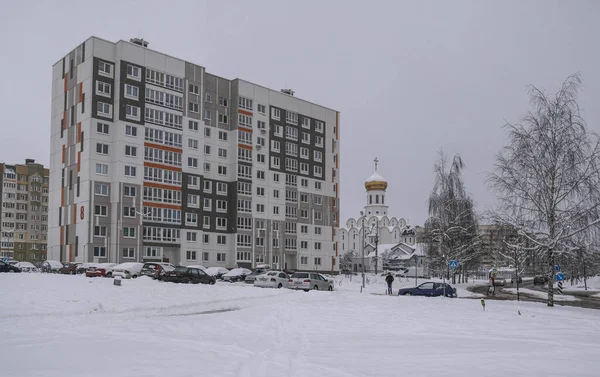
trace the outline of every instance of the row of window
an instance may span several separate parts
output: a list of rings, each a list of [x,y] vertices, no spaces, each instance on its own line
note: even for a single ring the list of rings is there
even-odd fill
[[[290,111],[286,111],[286,122],[294,125],[298,125],[298,114]],[[271,108],[271,117],[277,120],[281,120],[281,109]],[[320,132],[318,133],[323,133],[324,129],[324,123],[320,121],[315,121],[315,131]],[[306,129],[310,129],[310,119],[303,116],[301,126]]]

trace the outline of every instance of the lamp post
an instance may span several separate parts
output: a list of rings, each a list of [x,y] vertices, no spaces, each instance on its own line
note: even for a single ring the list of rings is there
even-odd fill
[[[360,212],[362,219],[362,231],[363,235],[362,240],[362,286],[363,290],[365,287],[365,222],[364,213],[365,212],[361,211]]]
[[[379,274],[378,273],[378,245],[379,237],[378,233],[379,229],[379,220],[377,220],[375,224],[375,232],[376,230],[375,239],[375,275]]]

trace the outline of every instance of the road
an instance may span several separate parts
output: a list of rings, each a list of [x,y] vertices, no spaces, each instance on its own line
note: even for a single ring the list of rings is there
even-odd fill
[[[600,298],[592,296],[598,293],[597,291],[569,291],[568,289],[563,292],[578,298],[578,300],[572,301],[554,301],[554,305],[579,307],[600,310]],[[492,296],[487,295],[488,285],[483,286],[477,286],[468,288],[470,291],[486,295],[486,296],[486,300],[517,300],[517,295],[503,291],[502,292],[502,287],[496,287],[496,294]],[[547,286],[534,286],[532,280],[526,281],[519,285],[520,288],[525,288],[542,292],[547,292]],[[520,300],[534,302],[547,303],[547,300],[520,292]],[[508,284],[503,288],[516,288],[516,284]],[[556,297],[556,289],[554,292]]]

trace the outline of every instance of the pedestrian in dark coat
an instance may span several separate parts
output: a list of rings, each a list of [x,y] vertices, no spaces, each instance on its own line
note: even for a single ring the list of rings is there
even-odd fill
[[[386,276],[385,280],[387,283],[387,294],[391,295],[392,293],[392,284],[394,280],[394,278],[391,273],[388,272],[387,276]]]

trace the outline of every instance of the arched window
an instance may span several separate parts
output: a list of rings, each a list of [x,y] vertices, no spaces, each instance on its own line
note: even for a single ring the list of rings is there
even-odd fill
[[[384,204],[384,195],[382,195],[382,204]]]
[[[376,195],[376,204],[379,204],[379,195]]]
[[[369,204],[372,204],[372,195],[369,196],[370,200],[369,198]]]

